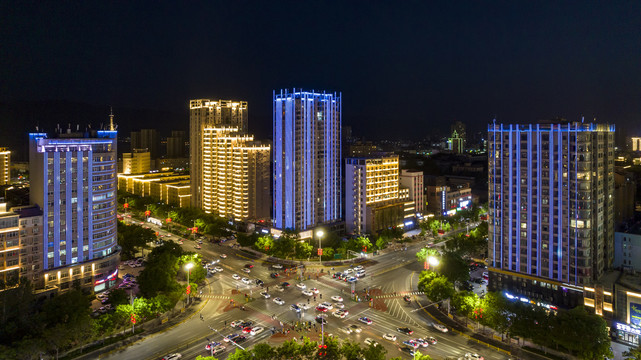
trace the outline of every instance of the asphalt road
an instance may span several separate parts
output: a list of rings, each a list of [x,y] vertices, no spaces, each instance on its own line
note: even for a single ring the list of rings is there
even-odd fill
[[[397,332],[395,328],[409,326],[414,332],[410,338],[434,336],[438,343],[419,350],[437,359],[448,357],[461,357],[468,352],[479,353],[487,359],[507,359],[506,355],[474,343],[468,343],[466,338],[450,333],[441,333],[432,327],[432,319],[424,310],[418,309],[415,300],[408,304],[396,293],[416,291],[418,275],[423,266],[415,260],[415,253],[425,243],[410,245],[407,251],[391,251],[370,259],[365,266],[366,276],[357,282],[355,289],[360,292],[366,288],[375,289],[381,293],[387,308],[385,312],[370,308],[366,302],[359,302],[349,299],[351,284],[326,276],[303,281],[307,289],[316,288],[320,291],[316,298],[306,296],[295,286],[297,282],[293,277],[287,281],[292,285],[280,293],[275,286],[282,282],[282,278],[273,279],[268,275],[274,271],[269,264],[244,258],[228,245],[203,244],[201,250],[196,250],[193,240],[184,240],[183,249],[191,251],[197,251],[207,260],[220,259],[220,254],[227,254],[227,258],[220,261],[224,271],[208,278],[208,285],[203,288],[203,302],[195,305],[200,309],[198,314],[171,328],[150,336],[117,352],[106,355],[101,359],[159,359],[170,353],[178,352],[182,354],[182,359],[193,359],[199,355],[208,355],[205,346],[209,340],[223,342],[226,347],[226,351],[215,356],[223,360],[235,346],[222,341],[223,336],[240,331],[229,326],[233,320],[250,320],[267,329],[259,334],[248,338],[241,346],[248,347],[271,338],[271,328],[281,329],[281,321],[285,326],[302,321],[310,321],[318,326],[314,319],[319,312],[313,308],[322,301],[332,302],[329,298],[334,295],[342,296],[349,315],[343,319],[332,316],[331,309],[327,314],[326,333],[363,343],[366,338],[373,338],[388,350],[388,357],[403,355],[398,349],[409,336]],[[245,304],[246,310],[234,309],[225,311],[231,297],[238,300],[239,296],[231,296],[232,289],[250,295],[254,300]],[[270,299],[264,299],[259,293],[263,289],[254,285],[248,285],[232,278],[232,274],[265,281],[265,288],[269,289]],[[309,300],[310,309],[299,314],[290,309],[290,304],[305,303]],[[338,330],[350,325],[357,325],[363,330],[359,333],[346,334]],[[384,333],[394,333],[397,337],[396,343],[381,339]],[[359,322],[358,318],[363,316],[370,318],[373,322],[370,326]],[[240,271],[247,264],[255,265],[249,274]],[[308,267],[306,275],[314,276],[319,269]],[[424,295],[413,295],[424,304],[429,303]],[[278,305],[273,300],[276,296],[285,300],[285,305]],[[317,333],[312,327],[311,335],[315,337]],[[154,229],[165,235],[163,231],[152,225]],[[346,265],[335,270],[347,269]]]

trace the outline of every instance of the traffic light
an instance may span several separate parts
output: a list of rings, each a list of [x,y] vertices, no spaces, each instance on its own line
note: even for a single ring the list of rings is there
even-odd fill
[[[191,290],[191,286],[189,284],[186,289],[186,294],[190,294]]]
[[[150,210],[146,210],[145,212],[145,216],[147,217],[151,216],[151,212]]]
[[[318,356],[323,356],[321,357],[327,356],[327,345],[323,344],[319,344],[318,347],[319,348],[318,352]]]
[[[136,323],[136,319],[135,314],[132,313],[130,317],[130,320],[132,324],[135,324]]]
[[[125,208],[123,209],[128,209],[129,208],[129,204],[128,203],[124,203],[123,207]]]

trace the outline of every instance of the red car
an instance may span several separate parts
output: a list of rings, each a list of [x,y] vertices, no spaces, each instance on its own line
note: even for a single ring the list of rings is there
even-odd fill
[[[243,328],[242,332],[245,333],[250,333],[252,331],[252,327],[246,327],[244,328]]]
[[[328,309],[326,307],[322,306],[321,306],[320,305],[316,307],[316,310],[319,311],[323,312],[327,312]]]
[[[243,267],[248,268],[252,268],[255,266],[252,264],[247,264]]]

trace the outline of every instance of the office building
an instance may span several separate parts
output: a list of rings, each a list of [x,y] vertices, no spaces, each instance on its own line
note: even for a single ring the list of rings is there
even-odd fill
[[[342,182],[341,149],[341,94],[299,90],[283,90],[273,95],[273,226],[278,229],[288,229],[307,230],[322,224],[330,224],[340,221],[342,216],[341,191]]]
[[[525,125],[491,124],[488,129],[489,159],[489,234],[488,255],[490,279],[489,286],[491,291],[501,291],[533,301],[569,307],[581,304],[583,288],[595,283],[614,262],[614,126],[601,124],[560,121]]]
[[[41,207],[43,212],[42,266],[45,287],[57,287],[61,292],[75,286],[89,287],[96,292],[115,285],[119,255],[117,241],[116,216],[116,156],[117,132],[113,130],[97,131],[93,130],[82,133],[73,133],[69,129],[66,133],[47,134],[43,133],[33,133],[29,135],[30,193],[30,203]]]
[[[461,210],[470,208],[474,201],[470,184],[466,182],[451,181],[445,177],[437,177],[432,179],[426,186],[427,202],[427,212],[432,214],[444,216],[450,216]]]
[[[204,129],[208,128],[227,127],[236,128],[240,134],[245,134],[247,130],[248,115],[247,102],[245,101],[221,100],[215,101],[207,99],[190,100],[190,132],[189,136],[190,150],[189,158],[191,177],[191,194],[192,206],[198,208],[203,208],[202,201],[202,175],[203,171],[202,164],[202,145]]]
[[[635,174],[631,172],[625,167],[616,166],[614,174],[615,194],[614,199],[615,197],[615,227],[616,227],[624,223],[634,220],[636,201],[636,196],[637,184],[635,180]]]
[[[123,174],[136,174],[147,173],[151,170],[150,161],[151,159],[150,152],[145,149],[134,149],[132,153],[122,153],[123,169]]]
[[[631,149],[633,151],[641,151],[641,137],[630,137]]]
[[[11,212],[19,215],[19,233],[21,253],[20,256],[20,278],[28,279],[37,289],[43,288],[44,284],[42,276],[43,250],[43,221],[43,211],[36,205],[30,205],[26,206],[16,207],[11,208]]]
[[[185,131],[172,131],[171,136],[167,137],[167,155],[166,157],[171,159],[178,158],[186,158],[186,153],[185,148],[186,138]]]
[[[131,149],[133,153],[137,149],[141,149],[144,151],[145,148],[150,154],[150,158],[152,162],[156,160],[159,156],[159,147],[160,141],[157,129],[142,129],[139,131],[131,131]],[[154,165],[152,163],[152,168]]]
[[[181,207],[188,207],[191,205],[190,182],[190,175],[185,173],[179,173],[171,171],[163,171],[144,174],[118,174],[118,190],[127,192],[137,196],[153,198],[155,200],[169,205],[173,205]]]
[[[19,215],[9,211],[6,203],[0,203],[0,244],[2,247],[2,252],[0,255],[0,291],[12,287],[19,283],[20,273],[20,254],[21,250],[19,234]]]
[[[262,145],[254,141],[252,136],[240,134],[236,128],[208,128],[203,128],[202,151],[202,198],[198,202],[202,204],[202,209],[206,212],[235,220],[249,220],[270,219],[270,198],[269,194],[270,174],[270,147]]]
[[[424,176],[422,171],[412,170],[407,170],[405,169],[401,171],[400,180],[400,185],[401,185],[409,190],[409,199],[413,201],[415,205],[415,212],[422,214],[424,210],[425,200]]]
[[[10,184],[10,167],[11,165],[10,160],[10,156],[11,152],[6,148],[0,148],[0,185],[5,185]]]
[[[464,153],[465,149],[465,140],[462,138],[460,136],[456,130],[454,130],[450,138],[448,138],[447,143],[447,149],[451,151],[456,154],[460,154]]]

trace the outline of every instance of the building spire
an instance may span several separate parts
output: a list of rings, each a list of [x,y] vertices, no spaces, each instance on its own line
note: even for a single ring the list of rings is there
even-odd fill
[[[115,127],[113,121],[114,116],[113,112],[113,108],[111,106],[110,109],[110,116],[109,114],[110,121],[109,130],[111,131],[115,131]]]

